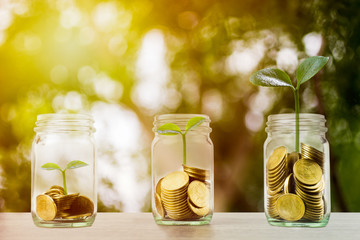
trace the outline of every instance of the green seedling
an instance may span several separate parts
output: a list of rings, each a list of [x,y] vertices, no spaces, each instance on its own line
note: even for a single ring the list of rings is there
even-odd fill
[[[175,135],[179,134],[182,136],[183,150],[183,164],[186,165],[186,135],[189,131],[194,129],[203,123],[206,119],[203,117],[193,117],[187,122],[185,131],[181,131],[181,129],[175,124],[171,123],[167,123],[161,126],[157,129],[157,133],[161,134],[162,135]]]
[[[258,71],[252,74],[250,78],[250,82],[257,86],[270,87],[289,87],[293,90],[295,102],[296,133],[295,146],[296,151],[299,152],[299,110],[300,106],[299,99],[299,91],[300,85],[308,81],[323,68],[328,61],[328,57],[319,56],[316,56],[305,59],[298,67],[296,73],[296,81],[297,83],[295,87],[290,78],[286,73],[279,69],[273,68],[266,68]]]
[[[69,169],[74,169],[86,166],[88,165],[87,163],[77,160],[75,160],[68,163],[64,170],[61,169],[57,164],[53,163],[47,163],[41,166],[42,169],[49,170],[58,170],[62,173],[63,181],[63,186],[65,195],[67,195],[67,194],[66,175],[65,174],[66,170]]]

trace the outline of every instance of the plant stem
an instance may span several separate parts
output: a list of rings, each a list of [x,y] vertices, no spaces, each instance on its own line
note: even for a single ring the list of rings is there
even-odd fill
[[[299,90],[298,88],[294,90],[295,106],[295,115],[296,125],[295,148],[296,152],[300,153],[299,148],[299,135],[300,131],[299,124],[299,111],[300,107],[299,94]]]
[[[67,195],[67,191],[66,180],[65,170],[66,171],[65,169],[63,172],[62,170],[63,182],[64,194]]]
[[[186,135],[185,133],[181,133],[182,137],[183,145],[183,165],[186,165]]]

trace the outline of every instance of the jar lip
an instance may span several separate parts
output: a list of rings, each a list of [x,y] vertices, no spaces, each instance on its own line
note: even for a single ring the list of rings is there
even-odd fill
[[[63,121],[70,120],[88,120],[94,122],[92,115],[88,114],[80,113],[48,113],[46,114],[39,114],[37,117],[37,121],[57,120],[65,120]]]
[[[279,114],[269,115],[265,130],[267,133],[284,132],[292,132],[296,131],[296,120],[295,113],[288,114]],[[327,128],[325,125],[326,121],[325,116],[321,114],[307,113],[299,113],[299,130],[300,132],[304,131],[323,132],[323,133],[327,132]]]
[[[285,120],[291,120],[295,119],[295,113],[287,113],[283,114],[273,114],[268,116],[268,121]],[[300,119],[310,119],[322,121],[326,121],[324,115],[315,113],[300,113],[299,116]]]
[[[35,132],[88,132],[92,133],[96,131],[94,127],[93,128],[94,120],[91,114],[65,113],[49,113],[47,114],[41,114],[37,116],[36,126],[34,129]]]
[[[154,121],[163,120],[175,119],[176,120],[186,119],[190,119],[194,117],[202,117],[206,118],[206,121],[211,121],[209,116],[205,114],[198,114],[180,113],[174,113],[170,114],[159,114],[154,116]]]

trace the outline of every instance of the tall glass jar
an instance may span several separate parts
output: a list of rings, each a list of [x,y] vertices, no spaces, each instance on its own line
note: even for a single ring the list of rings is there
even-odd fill
[[[78,227],[91,226],[95,219],[97,207],[95,144],[93,137],[94,130],[92,116],[83,114],[45,114],[38,115],[35,129],[36,135],[32,144],[31,203],[31,207],[32,217],[35,224],[40,227]]]
[[[298,153],[296,150],[296,127],[295,114],[278,114],[269,116],[266,131],[268,135],[264,145],[264,203],[265,213],[268,221],[271,225],[295,227],[322,227],[326,226],[329,220],[331,208],[330,191],[330,186],[329,145],[325,135],[327,128],[324,126],[326,121],[324,115],[314,114],[300,114],[299,121],[299,140]]]
[[[153,130],[155,135],[152,145],[152,210],[156,223],[164,225],[198,225],[209,224],[212,218],[214,206],[214,161],[213,144],[209,136],[211,129],[209,125],[210,121],[209,117],[205,115],[191,114],[164,114],[155,117]]]

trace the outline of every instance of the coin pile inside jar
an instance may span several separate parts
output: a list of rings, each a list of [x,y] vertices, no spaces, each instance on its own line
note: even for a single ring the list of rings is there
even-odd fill
[[[161,217],[167,217],[174,220],[198,219],[207,215],[210,211],[210,184],[206,181],[210,179],[210,171],[183,165],[184,171],[174,171],[159,180],[156,187],[155,200],[155,204],[157,211]]]
[[[321,221],[323,218],[325,206],[323,191],[325,187],[325,182],[323,176],[324,153],[306,144],[301,143],[301,155],[295,152],[291,153],[287,153],[286,148],[282,146],[275,149],[267,161],[266,166],[267,200],[267,211],[269,216],[273,218],[282,219],[289,221],[297,221],[303,219],[307,219],[313,221]]]
[[[88,217],[92,215],[94,210],[94,205],[92,201],[88,198],[77,193],[65,195],[64,190],[61,186],[54,185],[47,191],[43,194],[38,195],[36,198],[36,211],[38,216],[45,221],[49,221],[59,219],[82,219]]]

